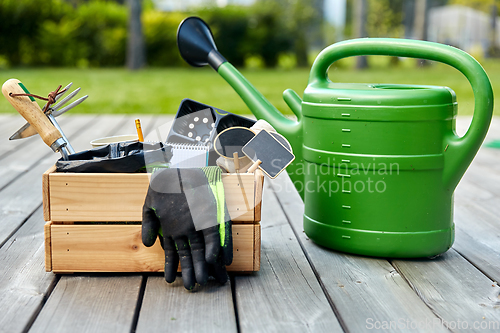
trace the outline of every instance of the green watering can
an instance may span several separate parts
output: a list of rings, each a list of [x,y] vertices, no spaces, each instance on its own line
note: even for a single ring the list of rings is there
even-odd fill
[[[320,53],[312,66],[308,84],[302,100],[293,90],[286,90],[283,95],[286,102],[298,119],[288,119],[266,100],[217,50],[209,27],[199,18],[189,17],[180,24],[177,36],[178,47],[183,58],[193,66],[211,65],[236,91],[257,118],[266,120],[291,143],[296,159],[287,169],[290,177],[305,202],[304,231],[314,242],[329,248],[350,253],[381,257],[406,258],[435,256],[448,250],[454,242],[453,203],[454,190],[479,148],[488,130],[493,110],[493,92],[488,76],[476,60],[461,50],[441,44],[414,40],[369,38],[349,40],[329,46]],[[418,58],[441,62],[456,68],[466,76],[472,87],[475,99],[474,117],[466,134],[459,138],[454,131],[457,106],[455,93],[449,87],[414,85],[334,83],[328,79],[328,70],[332,63],[343,58],[362,55],[379,55]]]

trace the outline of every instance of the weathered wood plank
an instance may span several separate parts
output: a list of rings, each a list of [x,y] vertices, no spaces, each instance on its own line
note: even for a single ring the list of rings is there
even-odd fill
[[[38,161],[44,158],[52,157],[54,162],[62,156],[58,153],[53,153],[51,149],[47,146],[45,144],[38,135],[28,138],[11,141],[7,140],[6,144],[12,144],[12,147],[5,147],[8,148],[12,148],[9,153],[5,153],[4,158],[0,159],[0,189],[3,188],[17,177],[33,168]],[[70,119],[61,120],[61,126],[70,140],[73,135],[76,135],[81,128],[85,123]],[[22,141],[22,145],[18,143]]]
[[[0,192],[0,202],[2,223],[0,223],[0,244],[6,243],[0,248],[0,314],[0,330],[7,332],[24,332],[34,319],[43,303],[46,296],[55,282],[55,274],[45,272],[44,263],[45,254],[44,247],[44,221],[40,206],[42,199],[41,194],[42,172],[54,163],[54,155],[48,151],[47,157]],[[92,137],[96,132],[105,131],[108,126],[105,122],[113,119],[104,117],[99,123],[92,127],[82,130],[72,143],[81,144],[83,140],[88,145],[88,136]],[[23,224],[26,219],[37,207],[39,207],[29,219]],[[21,226],[9,239],[8,235]]]
[[[281,205],[303,248],[336,310],[345,329],[354,332],[366,331],[371,328],[387,325],[387,332],[417,331],[428,332],[424,327],[412,327],[408,325],[430,322],[438,319],[410,287],[404,279],[387,260],[357,256],[336,252],[317,245],[308,238],[303,231],[302,219],[304,206],[298,194],[293,187],[288,175],[284,173],[277,178],[272,184]],[[435,332],[447,331],[446,329],[438,327]]]
[[[0,314],[0,331],[9,333],[24,332],[34,318],[55,281],[55,275],[51,273],[46,273],[44,266],[44,223],[40,207],[27,221],[8,241],[0,250]]]
[[[453,248],[489,277],[495,281],[500,281],[500,268],[497,263],[500,262],[500,220],[499,216],[500,212],[499,206],[500,202],[500,150],[482,146],[457,188],[455,195],[455,210],[454,215],[456,227],[456,238]],[[500,117],[494,117],[487,136],[484,143],[500,139]],[[458,118],[457,127],[466,128],[470,119]]]
[[[434,260],[394,260],[393,263],[400,273],[404,276],[421,298],[444,323],[448,323],[460,328],[468,328],[467,331],[476,332],[488,331],[495,332],[500,332],[500,287],[484,275],[476,268],[452,249]],[[487,327],[481,326],[482,323],[488,323]],[[458,326],[460,321],[462,326]]]
[[[9,140],[10,135],[11,136],[24,125],[26,121],[21,115],[17,113],[10,115],[0,114],[1,119],[0,128],[0,159],[6,158],[13,152],[17,150],[24,149],[24,147],[32,144],[37,141],[41,141],[40,137],[38,135],[33,137],[15,140]],[[68,123],[68,119],[63,121],[61,121],[61,125]],[[45,145],[42,141],[41,145]]]
[[[282,332],[304,332],[315,331],[342,332],[342,329],[319,284],[291,229],[271,188],[267,184],[265,188],[262,207],[262,230],[261,239],[262,249],[261,268],[260,272],[245,276],[235,276],[236,299],[238,315],[241,332],[261,332],[265,331]]]
[[[139,275],[125,276],[92,276],[82,275],[80,276],[63,276],[59,281],[31,327],[30,332],[48,332],[52,333],[61,332],[90,332],[94,333],[127,332],[131,331],[141,283],[143,277]]]
[[[456,236],[453,248],[493,280],[500,281],[500,268],[498,264],[500,261],[500,220],[497,214],[493,210],[491,202],[487,199],[483,200],[475,200],[470,198],[470,194],[474,192],[479,198],[487,196],[489,192],[478,187],[473,183],[464,178],[459,186],[455,198],[455,208],[454,216],[456,227]]]
[[[189,292],[184,289],[180,276],[171,286],[165,282],[163,276],[149,276],[142,304],[136,332],[140,333],[169,332],[237,332],[236,319],[231,291],[231,287],[229,282],[222,286],[214,281],[209,281],[206,286],[200,288],[194,292]]]
[[[19,176],[0,191],[0,224],[0,247],[5,241],[42,202],[42,175],[60,157],[50,151],[49,147],[42,147],[44,152],[41,159],[25,163],[32,163],[28,171],[23,173],[19,172]],[[115,121],[117,117],[104,116],[99,118],[98,122],[84,129],[79,126],[71,127],[71,131],[68,131],[68,135],[75,149],[88,145],[88,138],[96,136],[96,133],[106,132],[109,127],[109,122]],[[37,154],[30,149],[21,153],[34,156]],[[75,118],[75,123],[83,123]],[[87,116],[82,119],[89,119]],[[0,161],[0,167],[1,165],[3,161]]]

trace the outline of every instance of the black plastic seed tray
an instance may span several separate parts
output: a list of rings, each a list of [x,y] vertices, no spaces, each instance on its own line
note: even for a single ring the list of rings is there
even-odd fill
[[[238,126],[250,128],[255,122],[254,120],[231,113],[190,99],[183,99],[180,105],[171,128],[166,138],[166,142],[171,143],[179,143],[199,145],[208,145],[210,148],[209,165],[215,165],[215,161],[218,156],[213,150],[213,143],[217,135],[224,130],[230,127]]]

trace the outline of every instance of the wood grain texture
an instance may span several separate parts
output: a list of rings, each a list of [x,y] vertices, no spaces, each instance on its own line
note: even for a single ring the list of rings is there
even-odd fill
[[[239,325],[241,332],[308,332],[312,331],[325,332],[342,332],[340,325],[326,298],[293,233],[272,191],[267,186],[264,190],[262,212],[262,247],[261,270],[257,273],[247,276],[235,276],[235,282],[236,302],[238,311]]]
[[[222,174],[222,180],[224,184],[226,203],[232,222],[253,223],[254,221],[254,210],[256,201],[255,196],[256,194],[254,190],[255,186],[255,179],[254,174],[246,174],[237,173],[233,174]]]
[[[2,182],[6,179],[11,179],[11,183],[0,191],[0,246],[0,277],[0,331],[11,332],[24,332],[37,314],[47,294],[51,290],[56,278],[54,274],[45,272],[44,265],[45,254],[44,243],[44,222],[42,209],[35,207],[40,207],[42,200],[42,188],[41,175],[60,157],[50,152],[40,139],[35,138],[26,140],[33,142],[22,146],[24,150],[15,151],[10,157],[19,159],[19,163],[28,164],[16,167],[16,161],[0,160],[0,170],[4,171]],[[105,131],[109,125],[108,121],[117,118],[102,117],[100,122],[93,127],[82,129],[88,121],[95,117],[84,116],[73,119],[65,129],[74,147],[83,146],[83,143],[88,144],[87,136],[93,137],[98,131]],[[14,231],[13,235],[7,238]],[[3,164],[8,162],[13,164]]]
[[[42,190],[43,208],[43,212],[45,221],[49,221],[51,220],[50,211],[50,195],[49,190],[50,192],[49,183],[49,174],[55,172],[56,168],[56,166],[54,165],[42,174]]]
[[[500,257],[500,220],[497,215],[490,212],[487,204],[478,203],[470,200],[464,200],[457,195],[455,207],[456,238],[453,247],[456,250],[492,279],[496,281],[500,281],[500,268],[498,264]],[[466,189],[468,184],[464,182],[462,186]]]
[[[34,142],[39,141],[40,146],[44,146],[44,143],[39,140],[34,139],[20,140],[9,140],[10,137],[26,123],[25,119],[21,117],[16,113],[10,114],[2,114],[1,117],[2,121],[0,125],[0,156],[6,156],[18,150],[24,150],[24,147],[28,146]]]
[[[209,281],[207,285],[194,292],[185,291],[180,277],[171,285],[165,282],[164,278],[159,276],[149,276],[147,283],[136,331],[138,333],[171,332],[212,332],[216,333],[231,332],[237,332],[237,328],[230,283],[222,285],[214,281]]]
[[[46,272],[48,272],[52,271],[52,254],[51,233],[51,226],[52,222],[46,222],[44,226],[44,234],[45,254],[45,266]]]
[[[142,244],[141,231],[141,225],[131,225],[115,224],[105,225],[99,224],[71,225],[51,224],[52,270],[57,273],[78,272],[159,272],[164,270],[164,253],[158,241],[149,249]],[[245,225],[233,225],[233,263],[227,267],[228,271],[247,272],[254,270],[254,247],[255,229],[261,227],[257,225]]]
[[[27,93],[20,86],[21,82],[16,79],[9,79],[2,85],[2,92],[4,96],[11,104],[37,131],[47,146],[51,147],[51,144],[61,137],[60,133],[45,115],[40,107],[34,99],[26,96],[11,96],[11,94],[23,94]]]
[[[290,224],[293,228],[311,264],[315,270],[346,330],[354,332],[366,331],[375,322],[392,324],[385,332],[401,332],[397,324],[399,320],[407,321],[411,323],[430,322],[438,319],[426,305],[411,288],[405,280],[387,260],[350,255],[333,251],[317,245],[308,238],[303,231],[303,224],[302,220],[304,205],[300,197],[294,188],[287,174],[282,174],[271,183]],[[424,328],[417,328],[411,332],[429,332]],[[441,327],[437,327],[435,332],[447,332]]]
[[[469,324],[469,331],[479,332],[483,331],[500,332],[500,287],[484,275],[471,264],[452,249],[441,256],[433,260],[394,260],[393,263],[425,302],[439,318],[447,322],[455,322],[459,320]],[[487,329],[480,327],[474,329],[474,323],[489,322],[491,321],[497,322],[494,326]]]
[[[45,272],[44,265],[45,254],[44,249],[44,238],[43,229],[44,223],[41,209],[38,209],[8,241],[0,250],[0,331],[9,333],[24,332],[26,328],[34,318],[55,281],[55,274]]]
[[[90,332],[94,333],[127,332],[131,331],[135,311],[141,285],[142,277],[137,275],[125,276],[82,276],[62,276],[30,329],[32,333],[48,332],[53,333],[62,332]]]
[[[142,221],[142,208],[149,184],[150,174],[131,174],[119,173],[113,174],[85,173],[49,173],[49,200],[45,200],[50,204],[50,216],[54,222],[61,221]],[[254,223],[255,191],[255,178],[253,174],[223,174],[222,179],[224,185],[226,201],[231,219],[235,222]]]
[[[456,238],[453,248],[490,278],[495,281],[500,281],[500,245],[500,221],[498,217],[500,213],[498,206],[500,202],[500,150],[483,146],[479,151],[457,188],[455,194],[455,207],[454,216],[456,227]],[[485,142],[500,139],[500,118],[494,118]],[[468,125],[463,118],[459,118],[456,126],[464,128]]]
[[[261,227],[259,224],[255,224],[257,225],[254,225],[254,233],[253,260],[253,271],[259,271],[260,269],[261,255]]]
[[[255,199],[254,220],[255,221],[260,221],[261,219],[261,213],[262,197],[264,181],[264,177],[263,172],[259,169],[255,170],[254,177],[255,175],[254,184]]]
[[[44,143],[38,135],[33,137],[11,141],[7,139],[6,143],[13,145],[5,147],[7,157],[0,160],[0,189],[18,177],[23,175],[37,166],[38,162],[43,159],[52,159],[53,162],[47,165],[53,164],[61,157],[61,153],[55,153],[48,147]],[[72,139],[74,139],[86,124],[85,120],[89,121],[96,116],[91,117],[83,117],[80,122],[74,118],[68,117],[61,117],[59,124],[64,129],[65,133],[73,145]],[[45,170],[37,174],[40,176]],[[38,181],[40,182],[40,177]]]
[[[0,160],[0,221],[0,246],[26,219],[42,202],[42,185],[41,176],[60,156],[53,153],[38,138],[38,144],[26,145],[24,150],[20,150],[13,153],[8,158]],[[68,124],[66,133],[70,138],[76,135],[77,131],[81,129],[82,124],[75,121]],[[72,141],[78,142],[78,138]]]

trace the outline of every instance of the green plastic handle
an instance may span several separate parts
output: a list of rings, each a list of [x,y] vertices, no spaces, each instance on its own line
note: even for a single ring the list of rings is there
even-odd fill
[[[440,62],[451,66],[462,72],[471,84],[475,100],[473,119],[467,133],[462,137],[457,136],[456,133],[451,133],[444,141],[443,151],[445,158],[445,167],[443,177],[444,185],[454,189],[470,164],[486,135],[491,121],[493,109],[493,93],[490,81],[482,66],[471,56],[462,50],[446,45],[431,42],[415,40],[383,38],[364,38],[350,40],[334,44],[324,49],[318,56],[312,66],[309,79],[309,84],[329,81],[328,72],[329,67],[336,61],[350,56],[379,55],[418,58]]]

